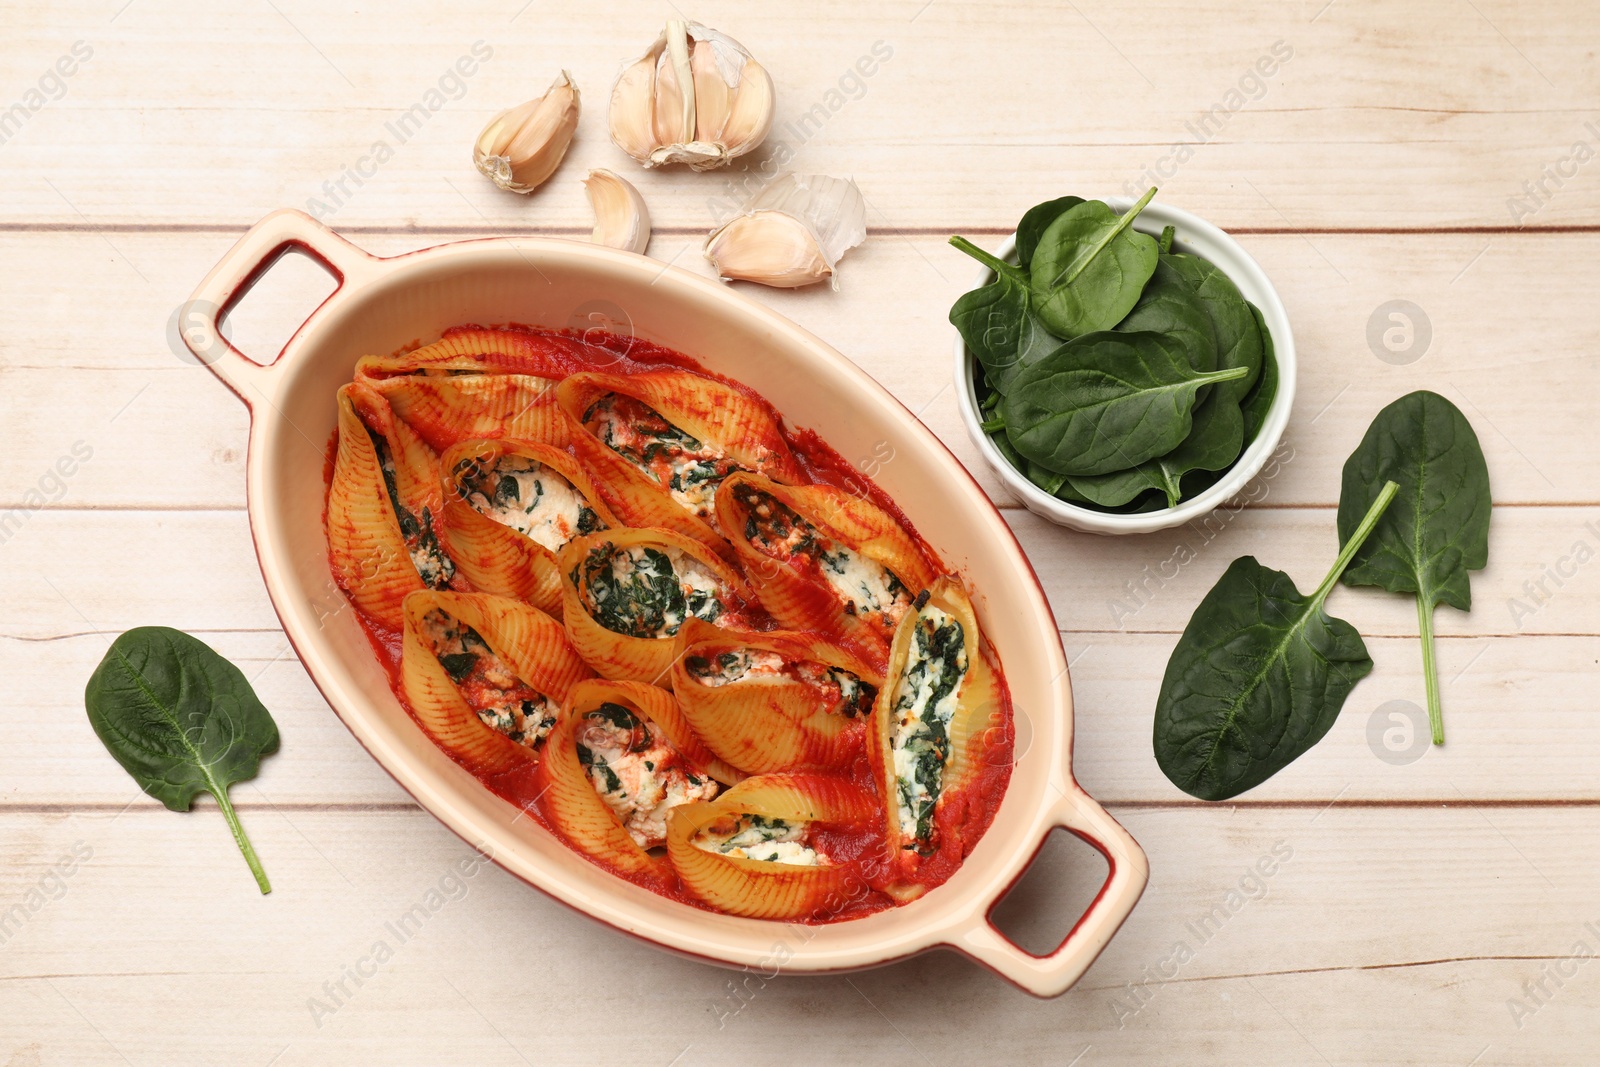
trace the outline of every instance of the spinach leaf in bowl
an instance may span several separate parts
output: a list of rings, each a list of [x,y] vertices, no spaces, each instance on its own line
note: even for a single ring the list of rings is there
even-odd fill
[[[1017,266],[1006,263],[959,236],[951,236],[951,244],[990,268],[997,275],[992,282],[962,295],[951,308],[949,319],[960,333],[967,348],[981,363],[990,384],[997,392],[1006,393],[1018,370],[1047,354],[1063,342],[1050,334],[1031,309],[1028,275]]]
[[[1255,440],[1265,422],[1276,395],[1278,384],[1278,370],[1273,339],[1260,309],[1253,304],[1248,304],[1256,323],[1262,340],[1263,352],[1261,371],[1256,381],[1240,404],[1244,420],[1244,443],[1246,447]]]
[[[1158,263],[1157,239],[1133,229],[1131,224],[1157,192],[1152,187],[1140,201],[1120,216],[1102,201],[1087,201],[1071,208],[1054,220],[1040,237],[1029,266],[1034,311],[1053,334],[1069,339],[1116,326],[1133,308]]]
[[[1244,367],[1200,373],[1190,365],[1181,342],[1157,333],[1120,333],[1107,331],[1090,334],[1066,344],[1019,372],[999,409],[999,422],[1020,454],[1050,470],[1069,475],[1098,475],[1129,468],[1174,449],[1190,433],[1195,395],[1201,387],[1237,380],[1246,374]]]
[[[1117,332],[1154,332],[1169,335],[1182,343],[1192,366],[1199,371],[1211,371],[1217,369],[1218,357],[1216,333],[1211,321],[1211,313],[1189,274],[1181,270],[1172,256],[1160,256],[1155,270],[1133,309],[1116,327]]]
[[[1036,205],[1028,210],[1019,222],[1016,231],[1016,251],[1019,265],[1024,269],[1028,268],[1040,238],[1048,227],[1061,215],[1072,208],[1085,202],[1083,197],[1066,196]]]

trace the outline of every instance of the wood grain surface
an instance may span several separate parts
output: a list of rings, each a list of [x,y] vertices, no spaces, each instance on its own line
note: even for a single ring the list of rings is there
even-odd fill
[[[773,73],[779,119],[767,146],[728,172],[640,171],[606,138],[610,81],[679,10],[670,2],[325,5],[296,0],[224,5],[144,0],[5,3],[0,49],[0,679],[0,1064],[797,1064],[1591,1064],[1600,1059],[1600,963],[1600,715],[1600,325],[1593,279],[1600,268],[1600,6],[1575,0],[1330,0],[1244,5],[1214,0],[705,4],[682,13],[737,36]],[[920,414],[995,495],[1045,584],[1073,667],[1077,776],[1147,848],[1153,881],[1125,929],[1071,993],[1034,1002],[954,954],[935,954],[862,974],[814,979],[715,970],[618,937],[492,868],[452,875],[467,847],[416,806],[350,737],[308,679],[279,628],[251,552],[245,506],[246,410],[175,345],[173,312],[238,235],[270,209],[302,207],[378,255],[487,235],[586,237],[592,220],[578,178],[605,165],[637,182],[658,225],[650,255],[709,277],[698,247],[720,212],[780,153],[794,170],[855,177],[868,201],[870,238],[842,262],[839,292],[742,289],[836,345]],[[1227,521],[1135,538],[1094,538],[1053,527],[1015,506],[967,441],[950,387],[949,305],[975,274],[947,234],[995,246],[1033,202],[1066,193],[1111,197],[1155,183],[1162,197],[1235,233],[1282,294],[1299,346],[1300,388],[1278,471]],[[1319,747],[1235,804],[1193,802],[1164,780],[1150,752],[1151,713],[1166,659],[1195,604],[1234,557],[1249,553],[1311,585],[1333,557],[1340,467],[1379,407],[1424,386],[1455,400],[1483,440],[1495,492],[1490,567],[1474,577],[1474,610],[1437,612],[1448,745],[1427,751],[1406,730],[1423,690],[1411,602],[1371,590],[1338,589],[1329,608],[1361,628],[1377,665]],[[276,889],[259,897],[213,803],[176,815],[141,794],[93,737],[82,708],[82,687],[113,636],[142,623],[186,628],[238,663],[279,721],[284,750],[232,793]],[[585,94],[578,140],[554,180],[526,199],[498,192],[470,168],[470,141],[497,110],[537,94],[565,67]],[[1050,948],[1096,892],[1104,863],[1071,840],[1053,840],[998,918],[1026,946]],[[231,326],[243,350],[268,360],[329,284],[314,267],[286,262],[245,300]],[[402,944],[386,926],[432,892],[445,901]],[[1414,328],[1410,347],[1380,343],[1396,300]],[[392,123],[435,91],[441,104],[402,139]],[[478,43],[492,54],[467,78],[446,73]],[[850,73],[878,47],[870,77]]]

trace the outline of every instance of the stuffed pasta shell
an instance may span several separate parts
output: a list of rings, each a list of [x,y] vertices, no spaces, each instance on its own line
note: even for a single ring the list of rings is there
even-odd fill
[[[562,613],[562,594],[556,554],[572,539],[619,525],[588,476],[570,454],[553,446],[507,440],[477,440],[457,443],[442,455],[444,539],[460,573],[476,590],[523,599],[556,616]]]
[[[591,680],[573,686],[563,718],[550,737],[537,772],[536,785],[547,821],[573,848],[622,873],[662,880],[670,875],[666,862],[648,851],[665,844],[669,813],[683,805],[714,798],[723,784],[737,781],[741,776],[705,750],[681,716],[671,695],[658,687],[640,683]]]
[[[412,350],[387,356],[367,355],[358,361],[355,374],[358,379],[383,379],[401,376],[441,377],[490,374],[525,375],[556,381],[584,366],[584,345],[572,337],[524,328],[487,328],[476,326],[459,326],[446,330],[438,341]]]
[[[471,327],[449,330],[441,340],[410,352],[389,356],[367,356],[357,363],[357,380],[367,381],[388,400],[394,412],[439,452],[467,439],[508,438],[566,446],[570,425],[556,404],[554,388],[579,362],[582,345],[570,338],[529,331]]]
[[[853,830],[869,825],[879,814],[872,795],[841,778],[821,775],[769,775],[748,778],[712,801],[681,805],[668,818],[667,849],[673,868],[687,890],[709,906],[735,915],[778,920],[824,919],[841,910],[866,888],[850,858],[831,847],[827,828]]]
[[[873,503],[847,490],[828,485],[787,486],[751,472],[731,474],[718,490],[716,504],[720,522],[754,590],[768,611],[783,625],[798,630],[815,630],[854,644],[881,666],[894,631],[915,597],[932,582],[935,574],[918,545],[895,519]]]
[[[337,395],[338,437],[325,511],[330,563],[336,581],[358,608],[392,630],[401,629],[404,597],[416,590],[449,586],[455,567],[437,536],[442,509],[437,454],[391,410],[383,397],[360,381],[342,386]]]
[[[474,773],[494,775],[528,765],[559,720],[562,707],[578,682],[593,675],[567,641],[562,624],[536,608],[506,597],[421,590],[408,595],[404,603],[405,623],[402,641],[401,678],[404,694],[422,728],[442,748]]]
[[[847,768],[861,755],[868,717],[883,681],[882,675],[849,650],[810,634],[775,631],[760,633],[731,633],[692,617],[680,630],[681,651],[671,666],[671,684],[684,715],[709,750],[742,771],[754,774]]]
[[[612,509],[631,526],[665,528],[692,537],[725,554],[728,550],[716,529],[715,496],[721,482],[737,470],[757,471],[783,483],[806,480],[768,407],[745,393],[708,377],[673,367],[629,375],[582,373],[567,378],[556,390],[559,403],[574,423],[572,446],[608,490]]]
[[[563,615],[575,648],[602,677],[669,686],[668,674],[678,649],[677,633],[693,617],[719,627],[738,630],[753,629],[754,599],[738,574],[699,541],[661,529],[618,529],[571,540],[557,556],[562,581]]]
[[[965,817],[974,798],[966,792],[984,766],[1009,766],[1009,721],[1002,684],[991,664],[971,603],[959,582],[946,576],[919,597],[896,630],[887,676],[873,712],[874,739],[868,745],[883,806],[887,863],[885,891],[899,899],[915,898],[927,889],[927,878],[917,878],[930,863],[944,868],[945,873],[963,857],[987,823]]]

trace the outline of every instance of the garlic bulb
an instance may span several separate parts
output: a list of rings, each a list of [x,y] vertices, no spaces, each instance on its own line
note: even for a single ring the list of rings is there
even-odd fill
[[[634,186],[610,170],[594,168],[584,180],[584,188],[597,218],[591,242],[638,253],[645,251],[651,237],[651,223],[647,207],[642,197]]]
[[[500,113],[484,128],[474,147],[474,162],[478,169],[501,189],[525,194],[531,192],[551,176],[567,152],[577,124],[579,112],[579,93],[568,72],[563,71],[543,96]]]
[[[836,290],[835,267],[843,254],[866,238],[865,201],[854,182],[825,176],[785,174],[771,183],[747,203],[739,215],[709,235],[703,251],[723,280],[743,279],[777,287],[802,287],[830,278]]]
[[[646,167],[682,162],[699,171],[719,167],[759,146],[771,129],[775,96],[770,76],[736,40],[697,23],[671,20],[648,51],[622,71],[613,90],[609,117],[612,141]]]

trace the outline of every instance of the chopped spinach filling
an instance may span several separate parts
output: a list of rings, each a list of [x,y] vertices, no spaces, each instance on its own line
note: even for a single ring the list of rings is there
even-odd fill
[[[689,616],[714,621],[721,615],[722,605],[713,589],[687,587],[668,554],[660,549],[644,546],[620,549],[608,541],[593,548],[571,576],[585,598],[590,614],[600,625],[613,632],[636,638],[656,638],[674,635]]]
[[[822,576],[835,590],[843,601],[842,610],[850,616],[862,611],[890,612],[910,599],[905,586],[892,571],[836,542],[793,509],[769,493],[751,486],[741,486],[735,493],[736,499],[746,508],[745,539],[754,547],[779,561],[799,557],[814,560]]]
[[[943,787],[943,773],[950,756],[949,724],[955,711],[954,695],[968,668],[961,622],[936,609],[926,609],[916,620],[913,646],[896,690],[894,710],[897,725],[893,743],[901,825],[912,841],[904,847],[927,855],[936,849],[934,815]]]
[[[435,589],[445,588],[454,577],[455,563],[444,551],[438,538],[430,508],[424,506],[420,518],[402,503],[398,492],[394,460],[386,439],[367,426],[367,432],[378,457],[386,489],[410,558],[425,585]]]

